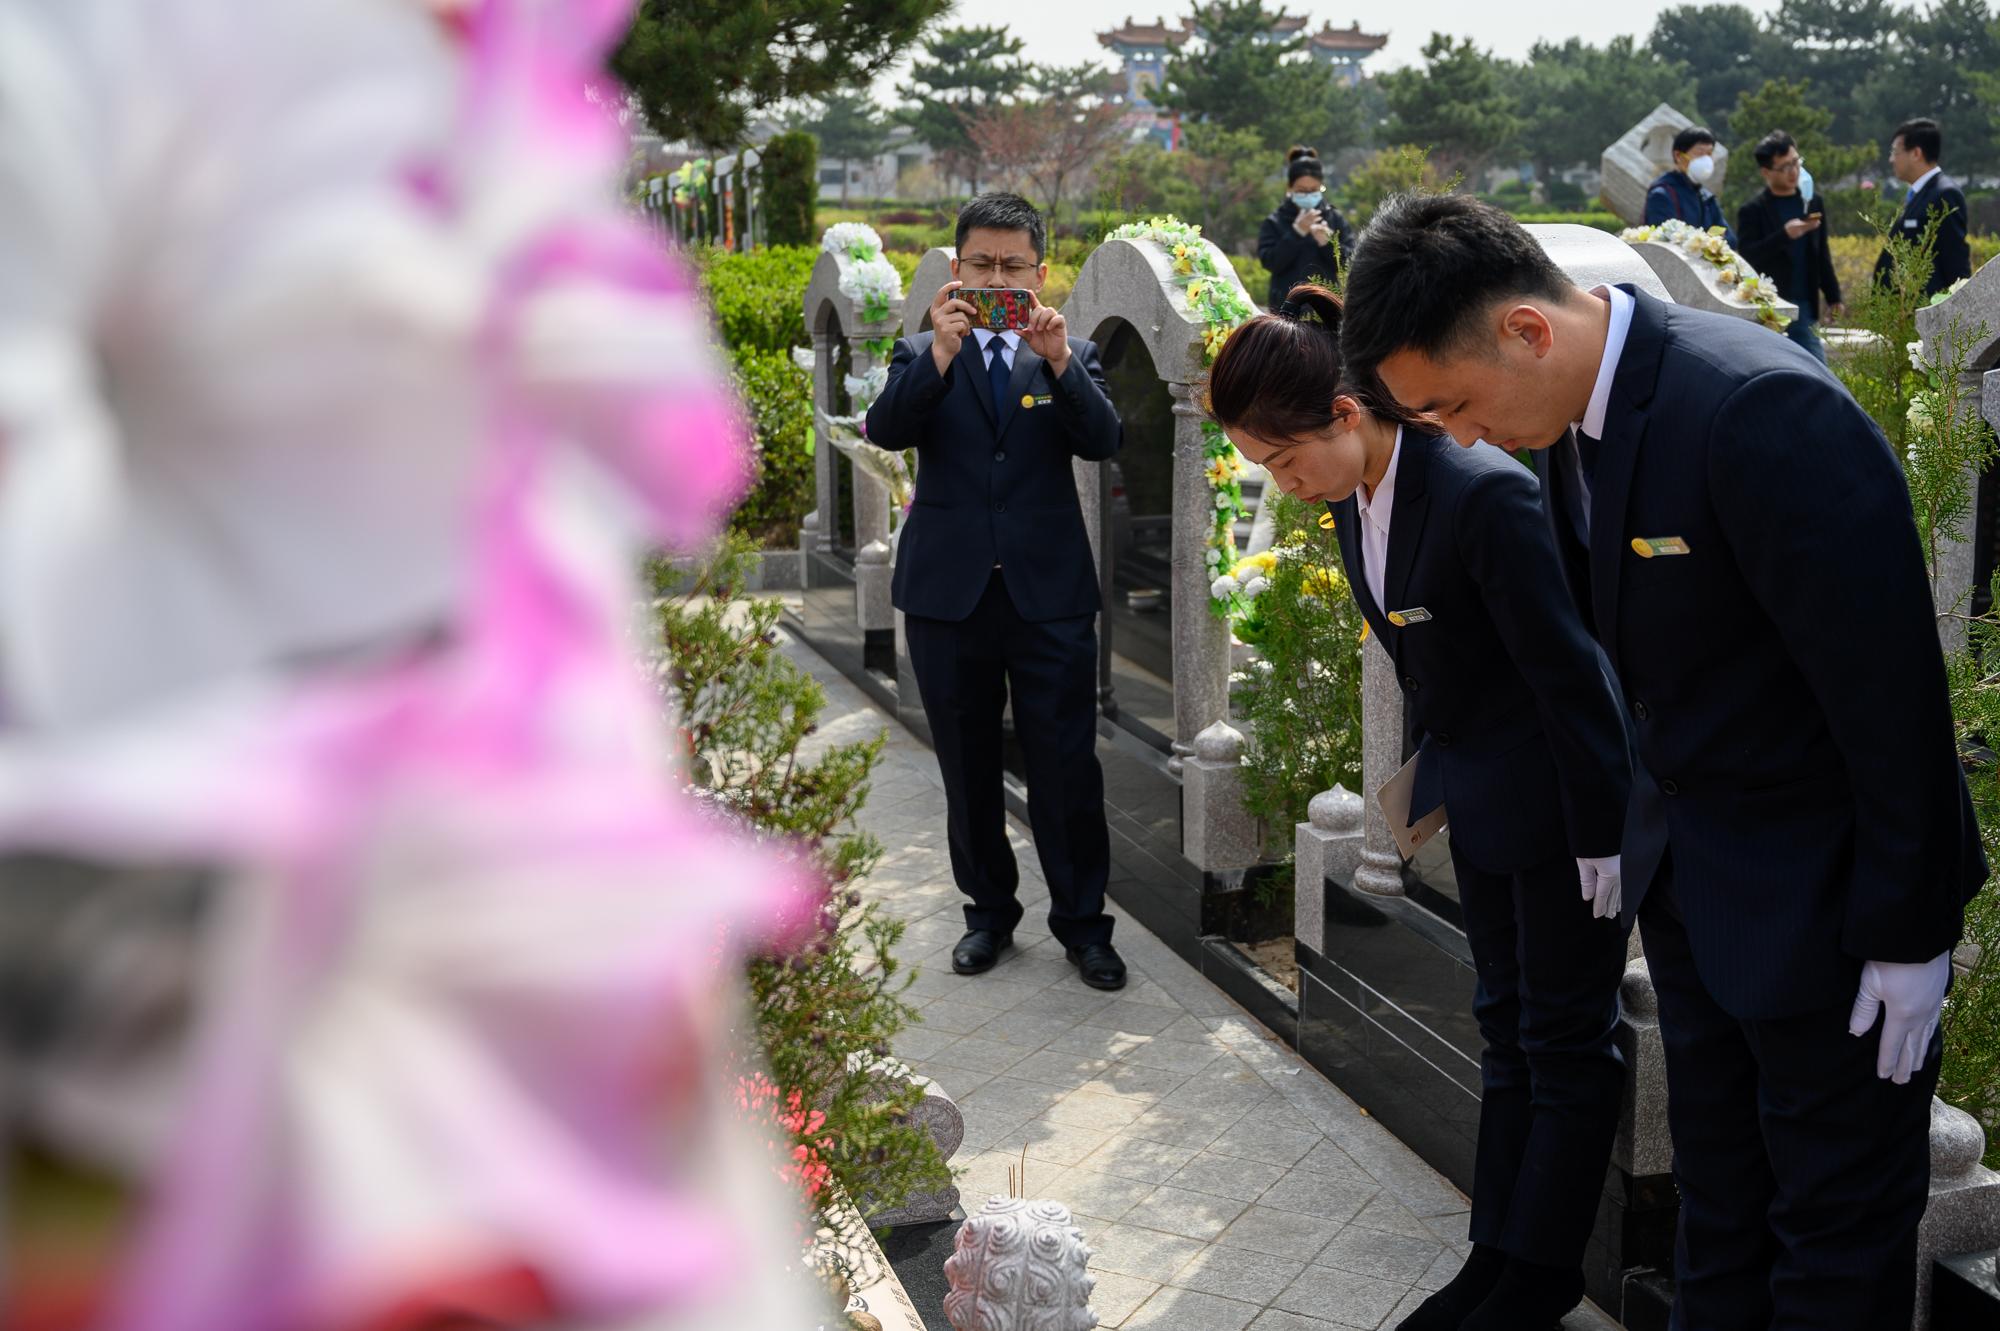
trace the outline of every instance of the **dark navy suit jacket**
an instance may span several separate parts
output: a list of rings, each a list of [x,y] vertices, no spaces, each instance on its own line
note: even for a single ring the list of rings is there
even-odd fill
[[[1355,498],[1329,505],[1354,598],[1395,663],[1420,755],[1413,817],[1445,803],[1454,848],[1482,868],[1508,874],[1555,858],[1618,854],[1629,791],[1627,740],[1612,689],[1557,567],[1532,474],[1493,446],[1463,449],[1445,437],[1406,428],[1398,460],[1383,581],[1387,606],[1377,606],[1364,576],[1360,518]],[[1386,616],[1421,607],[1430,617],[1398,627]]]
[[[1704,230],[1723,225],[1726,242],[1733,248],[1738,248],[1735,232],[1728,227],[1719,202],[1715,195],[1677,168],[1664,173],[1651,184],[1645,202],[1644,222],[1648,225],[1655,225],[1668,220],[1679,219]]]
[[[1100,608],[1098,581],[1078,498],[1070,459],[1103,460],[1114,456],[1122,444],[1122,426],[1106,391],[1095,344],[1070,337],[1071,361],[1059,381],[1024,341],[1017,345],[1007,394],[997,418],[978,338],[968,334],[948,373],[940,377],[932,353],[932,332],[897,341],[884,390],[867,412],[868,442],[890,450],[917,449],[918,461],[913,504],[899,541],[892,590],[894,604],[907,613],[954,622],[969,616],[989,584],[995,563],[1003,565],[1006,589],[1022,619],[1033,622],[1093,614]]]
[[[1883,436],[1849,394],[1802,348],[1748,321],[1671,305],[1635,291],[1636,310],[1615,375],[1590,495],[1590,544],[1583,550],[1568,506],[1581,479],[1566,443],[1540,453],[1545,510],[1569,576],[1621,683],[1640,757],[1624,839],[1625,903],[1635,911],[1670,851],[1672,887],[1704,984],[1727,1011],[1744,1020],[1791,1015],[1851,1000],[1862,960],[1922,962],[1954,946],[1964,907],[1987,873],[1957,752],[1931,595],[1903,474]],[[1687,553],[1640,556],[1634,540],[1676,538]]]
[[[1969,249],[1967,204],[1959,183],[1940,171],[1920,192],[1912,193],[1906,200],[1893,229],[1894,233],[1914,242],[1918,238],[1932,211],[1942,209],[1944,216],[1937,233],[1931,276],[1926,288],[1926,295],[1943,291],[1958,280],[1970,277],[1972,269]],[[1886,248],[1875,266],[1875,275],[1878,281],[1890,266]]]

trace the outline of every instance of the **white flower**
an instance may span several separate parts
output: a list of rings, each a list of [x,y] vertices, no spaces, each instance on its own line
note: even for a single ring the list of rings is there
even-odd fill
[[[883,247],[880,237],[870,226],[862,223],[840,223],[827,228],[822,238],[822,251],[859,262],[867,262],[880,257]]]
[[[877,310],[888,311],[902,300],[901,279],[895,267],[883,258],[878,257],[864,262],[843,265],[838,289],[852,301],[865,307],[873,305]]]
[[[843,375],[843,387],[853,402],[858,413],[865,413],[867,406],[880,396],[886,386],[887,367],[877,366],[863,375]]]
[[[1213,581],[1210,588],[1211,598],[1219,600],[1226,599],[1237,592],[1240,588],[1236,579],[1228,574],[1224,574]]]
[[[1254,599],[1270,586],[1269,579],[1261,575],[1253,575],[1243,587],[1244,594],[1249,598]]]
[[[1906,351],[1910,364],[1915,371],[1925,374],[1930,373],[1932,368],[1927,362],[1923,354],[1923,345],[1921,341],[1906,342]]]
[[[1228,510],[1234,502],[1232,497],[1226,489],[1218,489],[1215,493],[1215,505],[1218,510]]]
[[[1933,413],[1934,402],[1932,393],[1919,391],[1913,395],[1906,413],[1906,420],[1912,435],[1930,433],[1936,428]]]
[[[1205,551],[1205,560],[1208,566],[1212,570],[1220,567],[1223,557],[1220,550],[1212,546]]]

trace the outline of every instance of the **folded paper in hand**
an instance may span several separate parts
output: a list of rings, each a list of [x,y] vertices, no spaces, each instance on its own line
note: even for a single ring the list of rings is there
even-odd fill
[[[1376,798],[1403,858],[1409,860],[1420,846],[1430,840],[1447,826],[1446,807],[1441,804],[1424,814],[1413,824],[1410,820],[1412,799],[1418,758],[1414,757],[1406,763],[1378,790]]]

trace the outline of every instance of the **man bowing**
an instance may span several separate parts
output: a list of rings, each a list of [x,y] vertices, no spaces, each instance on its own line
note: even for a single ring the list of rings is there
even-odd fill
[[[1624,285],[1580,290],[1506,213],[1463,196],[1396,199],[1378,212],[1350,267],[1344,341],[1350,364],[1413,409],[1437,413],[1455,438],[1534,450],[1565,575],[1619,678],[1640,757],[1622,843],[1626,909],[1636,912],[1658,997],[1680,1205],[1673,1326],[1681,1331],[1901,1331],[1912,1319],[1917,1225],[1927,1204],[1929,1108],[1940,1046],[1935,1034],[1965,905],[1988,873],[1957,753],[1929,583],[1900,466],[1871,419],[1804,349],[1750,322],[1664,303]]]

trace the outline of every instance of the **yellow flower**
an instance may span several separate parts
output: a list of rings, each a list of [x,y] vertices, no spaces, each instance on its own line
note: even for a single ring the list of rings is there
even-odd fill
[[[1236,478],[1236,474],[1227,457],[1218,457],[1210,460],[1207,470],[1207,477],[1211,487],[1220,488]]]
[[[1233,576],[1242,581],[1253,575],[1260,574],[1268,578],[1274,573],[1277,563],[1276,555],[1268,551],[1242,558],[1231,570]]]

